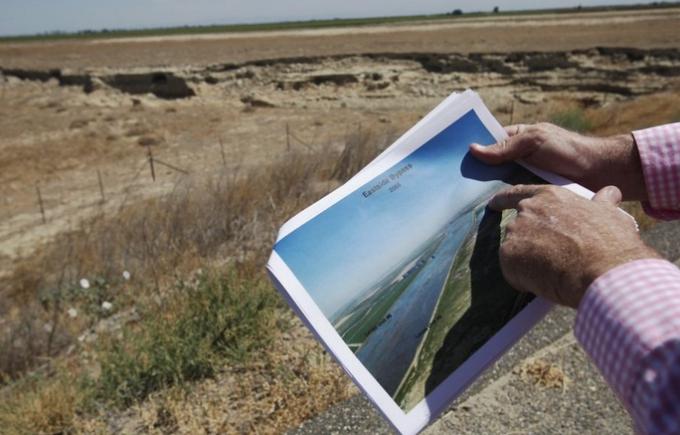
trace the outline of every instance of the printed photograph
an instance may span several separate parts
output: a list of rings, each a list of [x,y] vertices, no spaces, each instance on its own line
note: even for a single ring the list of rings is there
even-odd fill
[[[407,157],[344,198],[279,241],[274,248],[305,288],[349,348],[401,408],[407,412],[426,397],[478,349],[530,302],[532,296],[514,291],[503,279],[498,260],[498,248],[503,238],[505,225],[513,219],[514,211],[492,212],[485,207],[495,192],[511,184],[545,183],[539,177],[514,164],[493,167],[482,164],[468,154],[469,143],[491,144],[496,141],[472,109]]]

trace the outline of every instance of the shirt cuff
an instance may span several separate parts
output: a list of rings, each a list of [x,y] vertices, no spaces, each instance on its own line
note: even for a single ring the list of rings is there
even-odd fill
[[[640,158],[649,201],[645,208],[652,216],[662,218],[680,217],[680,123],[674,123],[633,132]],[[679,214],[668,215],[674,213]]]
[[[641,203],[642,207],[646,214],[656,219],[669,221],[670,220],[675,220],[680,219],[680,211],[676,210],[672,210],[656,209],[651,206],[650,203],[645,201]]]
[[[579,306],[574,327],[575,336],[624,405],[635,417],[636,413],[632,399],[637,382],[641,380],[644,360],[650,351],[675,335],[680,329],[680,270],[670,262],[658,259],[645,259],[630,262],[612,269],[597,279],[590,285]]]

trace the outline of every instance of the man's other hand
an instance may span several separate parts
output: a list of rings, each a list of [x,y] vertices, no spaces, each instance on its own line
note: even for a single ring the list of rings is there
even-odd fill
[[[624,200],[646,200],[647,196],[638,151],[632,134],[628,134],[603,138],[590,137],[578,134],[548,123],[529,125],[522,124],[505,127],[509,136],[505,141],[488,146],[471,144],[470,151],[477,158],[488,164],[499,164],[507,161],[522,160],[536,167],[561,175],[594,191],[610,185],[616,185],[622,191]]]
[[[594,280],[614,267],[633,260],[645,258],[660,258],[657,253],[645,245],[639,236],[632,219],[616,208],[622,197],[620,190],[613,186],[604,187],[589,201],[564,188],[546,185],[516,185],[496,194],[489,203],[489,207],[496,210],[516,209],[518,213],[514,221],[507,225],[505,239],[500,248],[500,264],[506,280],[517,290],[533,292],[559,304],[577,308],[586,290]]]

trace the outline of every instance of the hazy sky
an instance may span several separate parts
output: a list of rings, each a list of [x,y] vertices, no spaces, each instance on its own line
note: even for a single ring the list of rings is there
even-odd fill
[[[596,5],[645,3],[639,0],[544,0],[538,5],[535,1],[471,0],[455,1],[433,0],[284,0],[80,0],[0,0],[0,35],[30,34],[51,31],[74,31],[88,29],[115,29],[207,24],[218,24],[337,18],[421,14],[439,13],[459,8],[465,11],[491,10],[496,5],[503,10],[535,8],[570,7],[580,4],[584,6]]]

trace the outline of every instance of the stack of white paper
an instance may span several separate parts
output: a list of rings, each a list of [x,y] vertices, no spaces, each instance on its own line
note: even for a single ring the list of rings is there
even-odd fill
[[[593,195],[586,189],[553,175],[511,164],[493,167],[482,164],[468,154],[469,143],[491,144],[507,136],[476,93],[468,91],[450,96],[349,181],[287,222],[281,229],[267,267],[274,282],[296,312],[352,378],[398,431],[412,434],[422,429],[452,402],[474,379],[545,315],[551,306],[545,301],[512,290],[501,276],[497,253],[507,222],[513,218],[513,212],[496,213],[485,209],[491,195],[510,184],[549,182],[565,186],[585,196]]]

